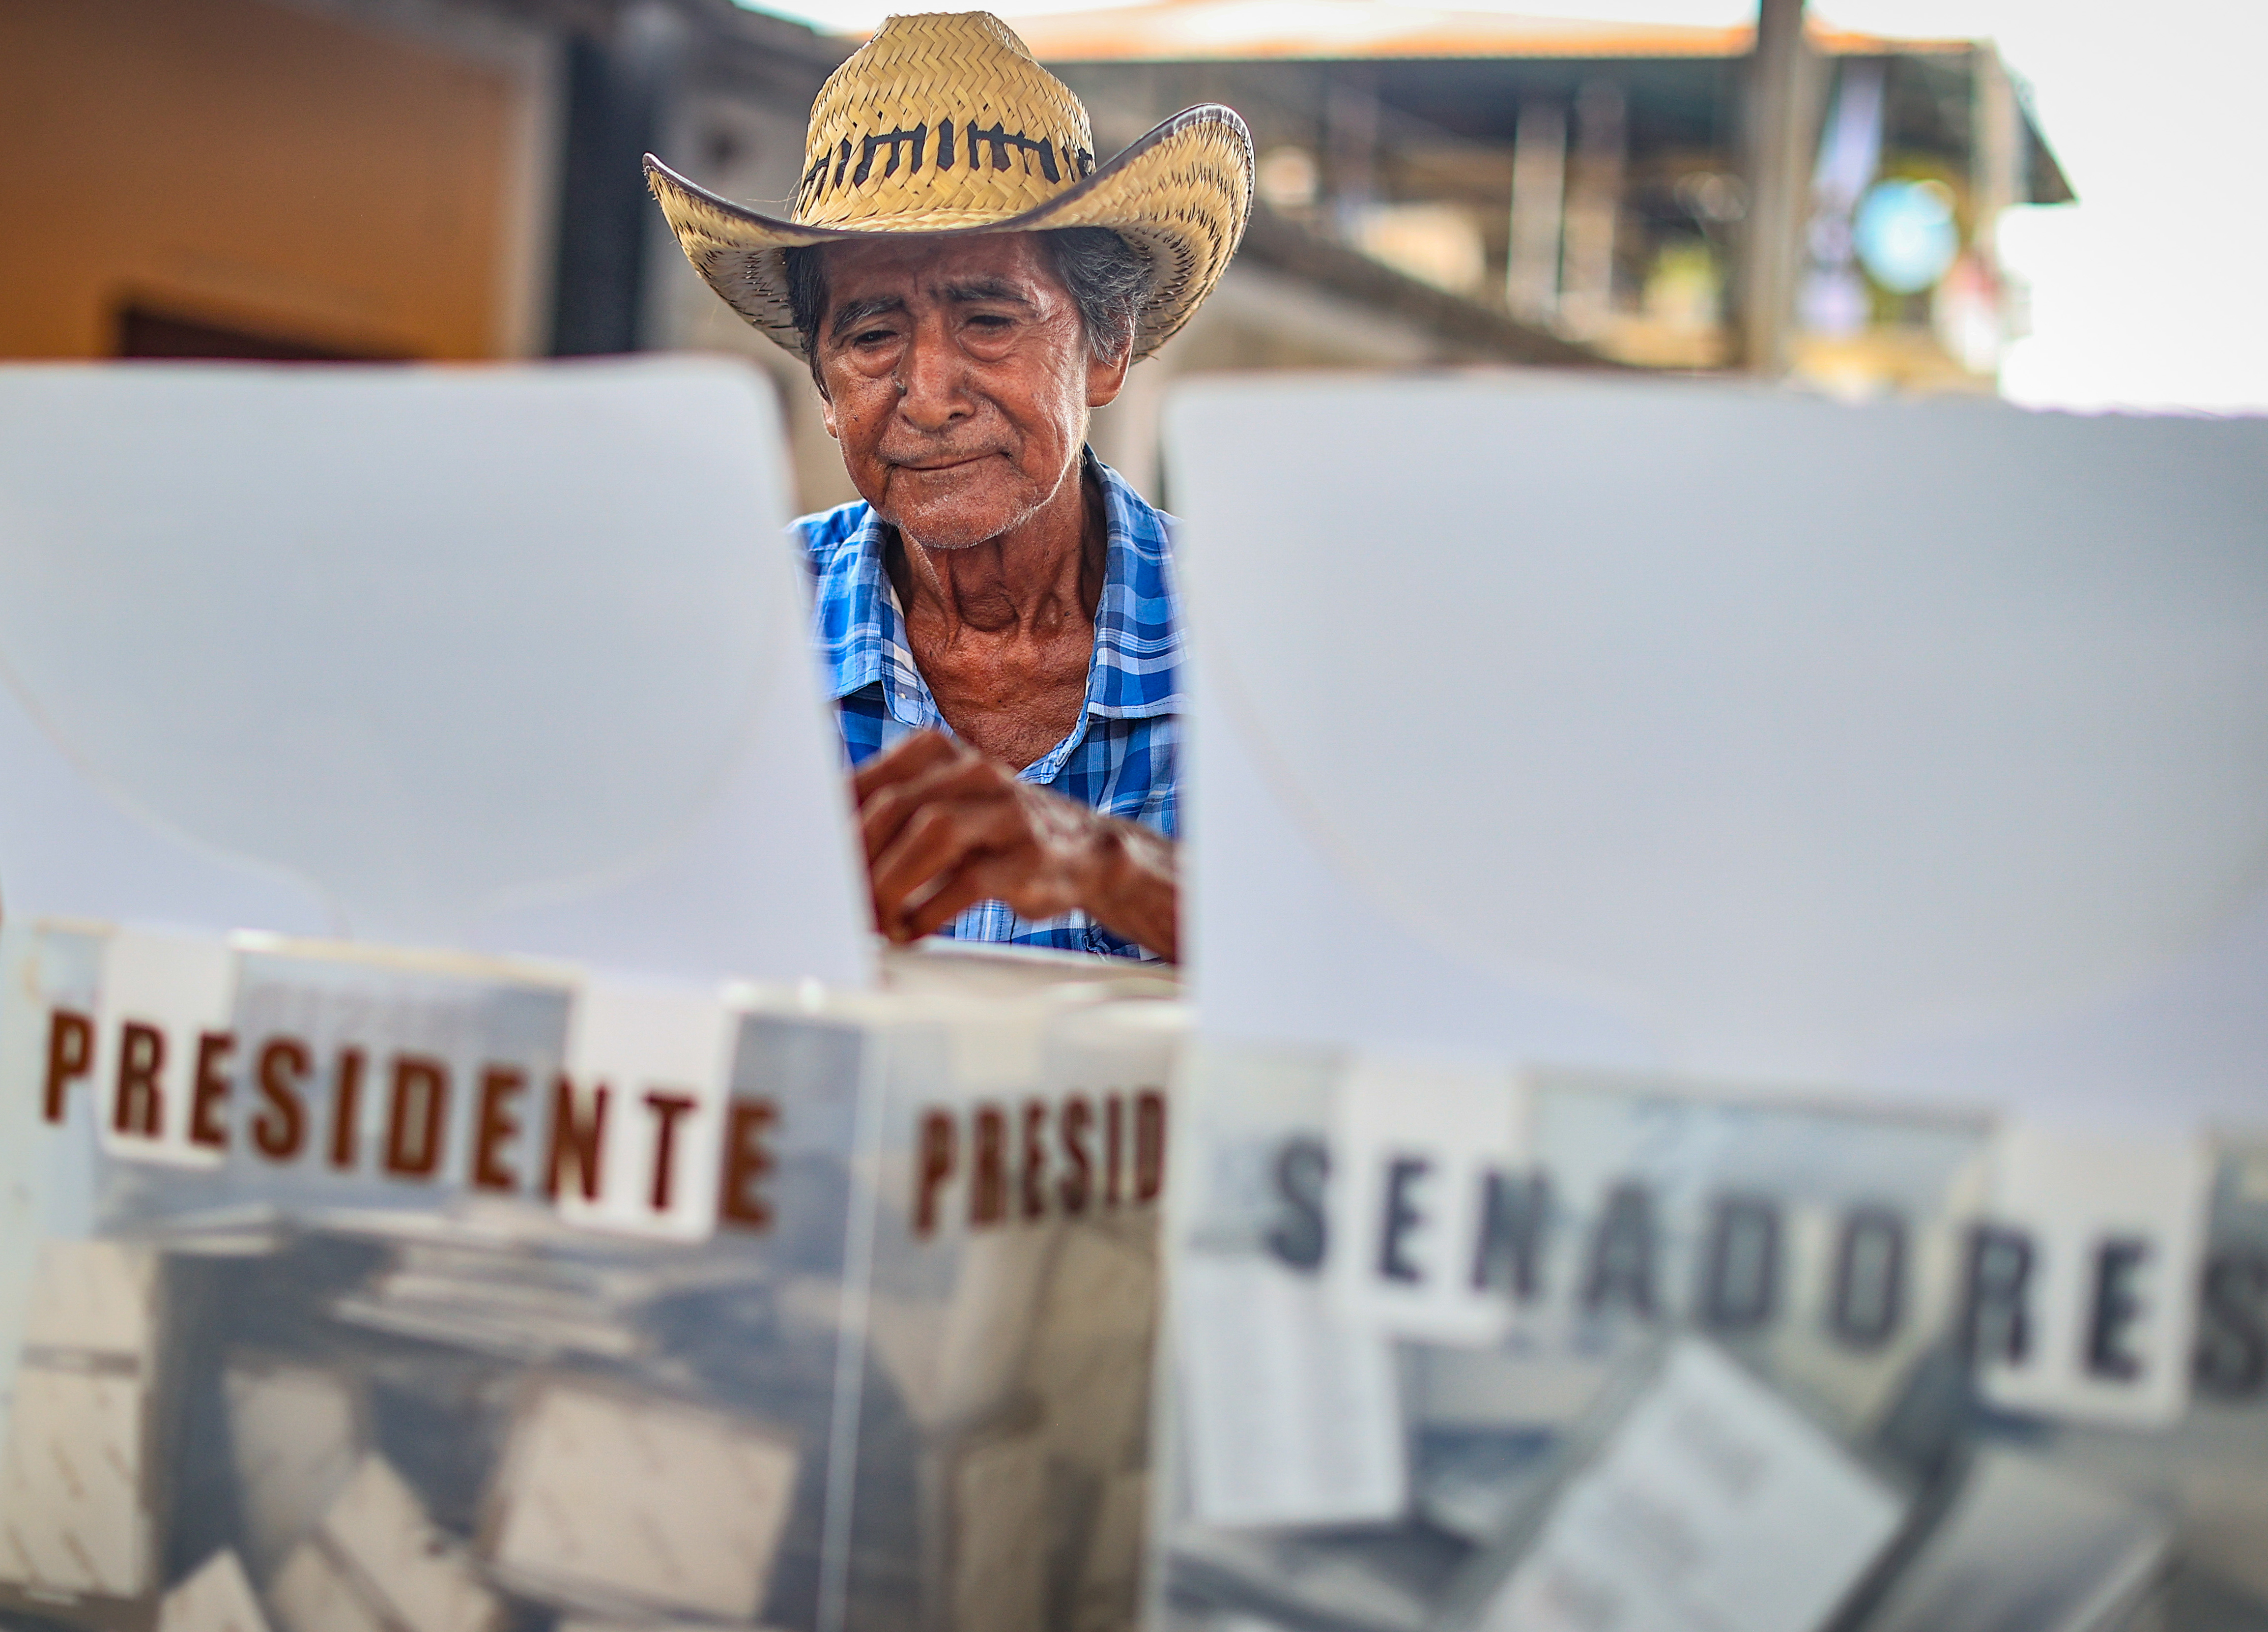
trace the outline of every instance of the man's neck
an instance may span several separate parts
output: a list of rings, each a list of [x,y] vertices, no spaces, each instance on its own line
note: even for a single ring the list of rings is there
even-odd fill
[[[1059,637],[1072,624],[1091,633],[1105,575],[1108,531],[1098,484],[1091,487],[1082,458],[1042,506],[1012,529],[981,543],[947,550],[931,550],[901,529],[893,529],[896,543],[885,559],[908,621],[929,624],[948,647],[965,636],[1012,640]]]

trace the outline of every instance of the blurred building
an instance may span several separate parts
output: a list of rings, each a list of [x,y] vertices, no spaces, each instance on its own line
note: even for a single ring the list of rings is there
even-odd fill
[[[1755,153],[1747,125],[1753,29],[1580,23],[1322,0],[1269,8],[1233,0],[1163,0],[1159,4],[1029,20],[1026,38],[1086,98],[1106,149],[1192,100],[1220,99],[1240,108],[1256,131],[1263,197],[1276,218],[1358,249],[1462,299],[1635,366],[1690,369],[1726,367],[1742,356],[1731,297],[1751,255],[1775,252],[1795,260],[1789,348],[1797,373],[1845,388],[1991,387],[2002,341],[2023,327],[2023,303],[1994,255],[1993,222],[2011,204],[2067,201],[2072,192],[1992,44],[1894,40],[1812,26],[1796,85],[1811,188],[1802,230],[1778,246],[1756,242],[1745,219]]]
[[[718,0],[76,0],[0,8],[0,126],[13,161],[0,175],[0,356],[457,359],[684,348],[733,350],[758,360],[782,385],[805,498],[828,502],[849,491],[798,366],[748,330],[691,276],[644,193],[637,157],[650,148],[708,187],[753,202],[792,193],[809,100],[852,43]],[[1169,378],[1189,370],[1483,362],[1714,369],[1738,357],[1728,297],[1745,263],[1747,31],[1573,25],[1318,0],[1284,9],[1213,0],[1166,3],[1020,24],[1034,48],[1086,98],[1105,153],[1192,100],[1229,101],[1254,125],[1263,206],[1217,297],[1096,426],[1103,452],[1143,480],[1153,477],[1156,401]],[[1794,368],[1847,388],[1990,385],[1999,343],[2021,324],[2021,303],[1992,255],[1992,221],[2005,206],[2070,193],[1991,47],[1815,33],[1804,58],[1808,129],[1821,131],[1808,233],[1771,252],[1798,258]]]

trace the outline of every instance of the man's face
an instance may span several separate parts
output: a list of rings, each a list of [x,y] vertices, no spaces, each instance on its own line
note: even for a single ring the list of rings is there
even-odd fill
[[[860,493],[885,519],[930,549],[958,549],[998,536],[1035,513],[1058,491],[1073,467],[1085,437],[1087,410],[1116,397],[1127,364],[1094,359],[1074,302],[1036,234],[1021,233],[938,240],[902,234],[824,249],[828,308],[817,343],[828,431],[840,441],[848,471]]]

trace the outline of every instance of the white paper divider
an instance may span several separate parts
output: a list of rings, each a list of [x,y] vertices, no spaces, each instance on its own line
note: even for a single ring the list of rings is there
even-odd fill
[[[714,1230],[728,1077],[738,1014],[718,992],[586,979],[578,990],[571,1012],[564,1065],[577,1124],[598,1130],[592,1137],[600,1151],[597,1192],[563,1173],[556,1200],[563,1218],[576,1223],[679,1240],[703,1239]],[[554,1134],[554,1148],[572,1144]],[[555,1115],[568,1104],[555,1100]]]
[[[1252,375],[1192,382],[1175,393],[1166,426],[1195,645],[1190,774],[1206,797],[1191,862],[1193,956],[1207,1029],[1218,1036],[1356,1047],[1431,1047],[1505,1059],[2049,1109],[2080,1098],[2137,1107],[2166,1126],[2258,1122],[2268,1016],[2268,902],[2258,866],[2268,826],[2268,420],[2040,414],[1978,401],[1845,406],[1736,385],[1654,380],[1549,381],[1507,371],[1420,377]],[[1425,570],[1379,570],[1422,538]]]
[[[0,366],[0,875],[10,911],[559,956],[615,971],[687,980],[814,978],[854,986],[872,977],[837,744],[809,661],[806,617],[792,549],[778,408],[759,373],[726,359],[680,358],[472,368]]]
[[[2001,1129],[1996,1144],[1991,1218],[1971,1244],[1966,1333],[1988,1397],[2003,1407],[2124,1427],[2166,1427],[2178,1421],[2188,1404],[2197,1315],[2198,1269],[2204,1252],[2211,1161],[2201,1139],[2083,1132],[2021,1121]]]
[[[1325,1276],[1330,1308],[1345,1323],[1394,1335],[1458,1344],[1484,1344],[1501,1335],[1513,1318],[1510,1296],[1478,1270],[1491,1188],[1518,1183],[1524,1131],[1519,1085],[1510,1072],[1365,1053],[1351,1061],[1336,1096],[1332,1149],[1340,1169],[1329,1187],[1331,1251]]]

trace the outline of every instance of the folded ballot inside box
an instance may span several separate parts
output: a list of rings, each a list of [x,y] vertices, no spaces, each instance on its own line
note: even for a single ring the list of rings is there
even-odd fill
[[[159,1264],[156,1254],[136,1243],[48,1240],[39,1243],[20,1329],[20,1358],[9,1394],[9,1427],[0,1473],[0,1602],[22,1609],[63,1603],[114,1608],[145,1601],[156,1582],[162,1481],[153,1477],[152,1451],[165,1397],[161,1387]]]
[[[1165,1179],[1168,1081],[1183,1022],[1168,981],[1078,966],[921,957],[899,993],[659,988],[600,980],[570,967],[328,944],[11,922],[1,930],[0,1088],[12,1196],[39,1199],[27,1236],[0,1240],[0,1332],[11,1359],[0,1606],[80,1626],[482,1632],[531,1623],[816,1628],[1125,1626],[1134,1613],[1145,1496],[1158,1206]]]

